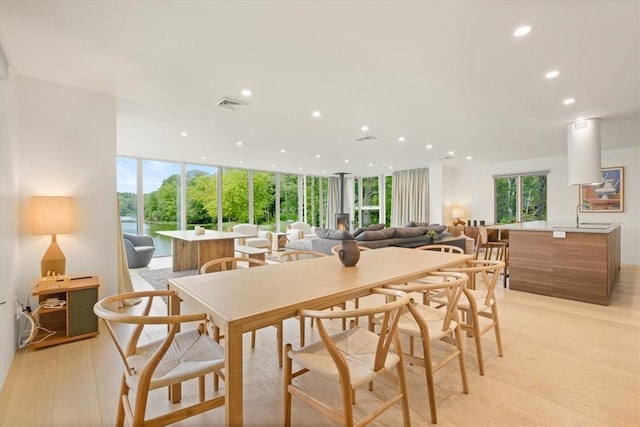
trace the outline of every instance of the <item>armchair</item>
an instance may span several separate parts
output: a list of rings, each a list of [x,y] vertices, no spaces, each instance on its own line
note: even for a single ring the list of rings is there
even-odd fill
[[[304,222],[295,222],[291,224],[287,230],[287,236],[289,240],[294,240],[306,238],[309,239],[318,237],[315,233],[315,228]]]
[[[149,236],[140,236],[127,233],[123,233],[124,244],[127,260],[128,268],[135,268],[146,267],[150,262],[153,256],[155,250],[153,238]]]
[[[272,250],[272,233],[268,231],[259,230],[256,224],[238,224],[232,227],[232,231],[235,232],[249,235],[253,237],[239,238],[237,243],[242,246],[247,246],[257,248],[263,248],[268,249],[270,253]]]

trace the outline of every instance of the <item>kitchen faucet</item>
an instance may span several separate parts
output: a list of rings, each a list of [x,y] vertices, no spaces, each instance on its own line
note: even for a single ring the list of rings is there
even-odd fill
[[[576,228],[579,228],[580,222],[580,218],[579,211],[581,207],[588,207],[589,209],[593,209],[592,205],[590,203],[586,202],[582,202],[578,204],[576,208]]]

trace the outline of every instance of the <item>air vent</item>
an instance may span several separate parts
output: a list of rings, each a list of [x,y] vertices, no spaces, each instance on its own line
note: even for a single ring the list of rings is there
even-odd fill
[[[360,137],[359,137],[354,140],[358,141],[362,141],[361,142],[373,140],[377,139],[378,138],[372,135],[365,135]]]
[[[453,158],[453,157],[448,155],[437,159],[438,160],[449,160]]]
[[[216,104],[219,107],[231,110],[236,110],[236,107],[245,105],[249,104],[247,102],[228,97],[225,97]]]

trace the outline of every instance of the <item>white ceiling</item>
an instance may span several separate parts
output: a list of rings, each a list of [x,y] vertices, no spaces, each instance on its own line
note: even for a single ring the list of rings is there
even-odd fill
[[[566,154],[566,125],[580,116],[602,118],[603,149],[639,145],[640,64],[639,1],[457,1],[307,1],[301,2],[269,1],[219,2],[193,1],[48,1],[34,2],[0,1],[0,42],[11,64],[11,72],[114,95],[118,98],[118,154],[288,172],[316,174],[344,171],[367,176],[416,167],[504,161]],[[250,103],[234,112],[220,108],[215,103],[227,95]],[[532,26],[530,35],[516,40],[511,33],[523,23]],[[356,142],[366,124],[376,141]],[[548,81],[543,74],[552,69],[560,70],[560,77]],[[250,87],[254,96],[244,99],[239,91]],[[561,100],[574,96],[576,103],[566,107]],[[451,160],[440,160],[450,149],[456,153]],[[316,108],[324,115],[318,120],[310,116]]]

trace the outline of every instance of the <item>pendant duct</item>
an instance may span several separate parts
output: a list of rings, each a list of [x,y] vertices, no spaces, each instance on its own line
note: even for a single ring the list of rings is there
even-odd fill
[[[597,184],[602,181],[601,168],[600,119],[587,119],[570,123],[567,128],[568,181],[570,185],[588,185]]]

